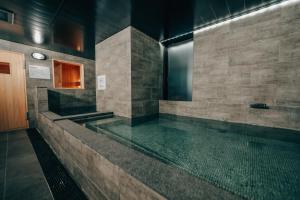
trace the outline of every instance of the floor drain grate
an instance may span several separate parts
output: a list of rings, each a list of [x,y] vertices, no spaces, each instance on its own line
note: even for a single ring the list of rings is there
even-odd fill
[[[73,200],[84,200],[88,198],[85,195],[73,180],[48,145],[43,139],[38,132],[34,129],[27,130],[27,132],[34,149],[39,161],[45,176],[53,195],[55,200],[66,200],[64,199]]]

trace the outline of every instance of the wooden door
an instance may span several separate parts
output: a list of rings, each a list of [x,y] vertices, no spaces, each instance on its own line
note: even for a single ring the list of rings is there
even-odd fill
[[[24,55],[16,53],[4,51],[0,51],[0,132],[19,129],[23,129],[28,127],[27,114],[26,86],[24,63]]]

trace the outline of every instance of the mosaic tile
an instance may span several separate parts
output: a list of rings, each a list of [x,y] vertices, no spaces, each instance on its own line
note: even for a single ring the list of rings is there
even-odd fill
[[[179,118],[171,119],[161,116],[161,117],[148,122],[133,126],[131,126],[121,120],[117,120],[111,123],[89,122],[85,124],[86,127],[105,134],[127,145],[137,149],[162,161],[178,167],[195,176],[219,187],[248,199],[297,199],[300,195],[300,144],[296,142],[286,141],[282,141],[277,139],[258,137],[256,132],[253,136],[250,132],[258,130],[245,128],[241,133],[239,128],[233,126],[229,126],[225,129],[215,128],[207,124],[195,123],[190,123]],[[264,128],[259,127],[259,131],[264,132]]]

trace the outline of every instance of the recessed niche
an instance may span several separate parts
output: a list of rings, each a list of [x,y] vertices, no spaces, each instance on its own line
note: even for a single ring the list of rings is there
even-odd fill
[[[5,62],[0,62],[0,74],[10,74],[10,64]]]
[[[53,62],[53,74],[54,88],[63,89],[83,89],[84,87],[84,74],[83,65],[81,64],[68,62],[55,60]]]

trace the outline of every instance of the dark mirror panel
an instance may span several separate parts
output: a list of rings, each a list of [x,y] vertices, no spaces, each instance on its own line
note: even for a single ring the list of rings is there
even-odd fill
[[[84,28],[79,24],[73,23],[72,21],[62,20],[54,24],[53,37],[53,41],[55,44],[70,48],[74,50],[80,51],[84,51]]]
[[[168,63],[167,61],[168,73],[167,77],[168,93],[168,100],[187,101],[192,101],[192,81],[193,59],[193,41],[191,40],[171,45],[167,48],[167,52],[168,56],[167,55]]]

